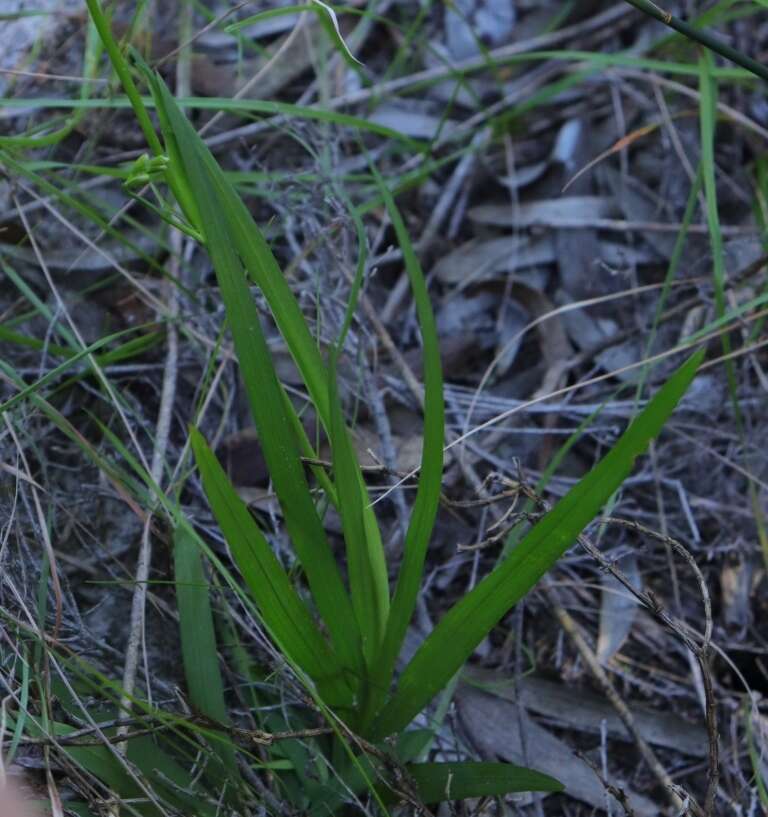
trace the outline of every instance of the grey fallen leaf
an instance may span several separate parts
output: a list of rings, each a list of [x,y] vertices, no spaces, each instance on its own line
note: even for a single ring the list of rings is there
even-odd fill
[[[545,161],[514,169],[513,175],[499,177],[498,181],[510,190],[518,190],[525,187],[541,178],[548,168],[549,163]]]
[[[599,734],[603,723],[610,738],[628,742],[633,739],[609,702],[601,695],[582,689],[576,692],[572,686],[531,675],[519,679],[516,686],[510,678],[500,678],[496,672],[470,667],[462,672],[465,682],[513,703],[517,695],[522,705],[528,710],[546,717],[568,728],[591,734]],[[705,728],[668,712],[631,704],[629,707],[639,733],[649,744],[674,749],[692,757],[705,757],[707,752],[707,734]]]
[[[708,304],[699,304],[689,309],[682,322],[678,335],[678,346],[705,326],[710,309]]]
[[[514,361],[521,346],[523,338],[522,331],[530,321],[530,315],[521,304],[514,300],[509,300],[503,307],[502,319],[499,326],[497,347],[496,376],[500,377],[506,374]]]
[[[512,33],[516,20],[515,4],[509,0],[452,0],[451,4],[446,3],[445,22],[446,46],[452,58],[461,60],[481,53],[481,45],[493,47],[500,45],[507,41]]]
[[[456,124],[455,122],[425,113],[419,110],[393,105],[383,105],[368,117],[369,121],[384,126],[413,138],[430,140],[436,137],[439,132],[449,132]]]
[[[476,747],[489,758],[498,757],[508,762],[533,768],[557,778],[565,786],[566,794],[595,808],[605,809],[606,794],[602,785],[590,767],[575,755],[568,745],[532,720],[514,704],[467,687],[461,687],[456,699],[462,725]],[[623,787],[637,817],[655,817],[662,812],[652,801]],[[617,801],[613,800],[614,813],[622,813]]]
[[[751,600],[751,595],[754,573],[754,565],[749,561],[742,558],[737,562],[724,565],[721,571],[720,579],[723,613],[723,618],[730,632],[746,633],[747,628],[752,621]]]
[[[487,291],[482,291],[470,297],[464,294],[454,297],[449,297],[440,304],[437,310],[436,321],[438,332],[441,336],[449,336],[462,332],[470,332],[477,331],[478,326],[484,324],[492,311],[497,307],[498,297]]]
[[[685,409],[702,414],[717,414],[727,398],[726,391],[726,386],[722,379],[707,372],[696,376],[690,385],[688,391],[679,405]]]
[[[759,259],[765,255],[765,244],[757,238],[744,237],[746,238],[734,238],[724,242],[723,250],[724,262],[729,274],[734,276],[739,274]]]
[[[575,300],[584,300],[616,290],[620,283],[605,266],[594,263],[600,253],[600,243],[597,229],[586,226],[582,229],[558,229],[555,235],[560,286]],[[593,179],[588,175],[578,175],[577,168],[588,166],[596,151],[591,125],[582,118],[571,118],[560,128],[552,155],[553,165],[559,167],[560,182],[563,187],[567,185],[571,196],[589,196],[593,190]],[[609,310],[611,305],[595,307],[595,314]]]
[[[558,258],[552,236],[505,236],[500,238],[471,240],[441,258],[434,266],[432,272],[441,282],[453,284],[462,283],[465,287],[469,283],[491,280],[505,273],[525,274],[523,282],[532,289],[542,291],[549,283],[549,276],[543,267],[554,263]],[[612,267],[623,267],[629,265],[647,263],[656,257],[645,247],[629,247],[618,242],[600,241],[599,259]]]
[[[562,125],[558,132],[552,154],[552,160],[562,165],[570,174],[576,169],[578,162],[585,157],[578,157],[585,130],[585,121],[580,118],[571,118]]]
[[[84,244],[74,247],[65,247],[57,246],[55,241],[43,244],[42,249],[46,264],[51,270],[71,272],[100,273],[114,268],[115,264],[126,265],[141,258],[141,252],[151,256],[157,254],[161,241],[156,236],[142,232],[129,233],[125,232],[123,241],[109,239],[99,243],[95,248]],[[9,257],[38,266],[38,259],[34,250],[28,247],[2,243],[2,252]]]
[[[80,0],[36,0],[33,5],[26,0],[3,0],[0,6],[4,18],[0,26],[0,69],[13,71],[18,69],[32,71],[36,70],[36,62],[26,62],[26,57],[34,52],[35,46],[54,33],[57,27],[62,26],[68,17],[79,12],[82,5]],[[0,71],[0,93],[5,94],[6,87],[13,77]],[[32,5],[37,13],[33,15],[25,14],[30,11]],[[14,20],[16,14],[20,15]]]
[[[298,21],[300,16],[299,12],[258,20],[243,28],[238,29],[238,35],[245,40],[257,40],[281,34],[287,31],[291,31]],[[207,31],[198,38],[199,45],[208,50],[225,49],[234,49],[236,42],[235,37],[225,29],[214,28]]]
[[[594,316],[586,309],[574,309],[561,314],[569,336],[576,346],[583,350],[603,344],[619,331],[617,324],[609,318]],[[622,371],[642,358],[642,341],[637,339],[629,339],[598,351],[593,357],[602,370],[608,372],[617,372],[617,376],[626,382],[636,383],[642,375],[642,369],[638,367]],[[563,296],[556,299],[558,303],[568,302],[569,298]]]
[[[638,608],[636,600],[622,584],[612,575],[604,574],[601,584],[601,605],[599,623],[599,633],[597,645],[597,656],[599,661],[605,665],[623,645],[631,630]],[[617,566],[629,580],[632,586],[639,591],[642,587],[642,579],[634,553],[628,553],[618,561]]]
[[[670,215],[659,208],[658,200],[653,193],[636,180],[630,177],[624,178],[620,172],[603,162],[597,169],[598,177],[601,181],[613,194],[622,212],[623,217],[630,222],[670,221]],[[671,257],[676,241],[676,234],[650,230],[642,233],[644,239],[662,258],[667,259]],[[707,240],[701,236],[689,235],[681,260],[681,269],[690,269],[701,256],[706,252]]]
[[[461,284],[465,286],[471,283],[492,279],[500,273],[510,273],[533,268],[552,263],[556,257],[553,242],[546,237],[533,240],[526,236],[509,236],[501,238],[486,240],[473,240],[463,245],[439,260],[433,269],[433,274],[444,283]],[[526,276],[525,283],[536,289],[543,289],[549,277],[539,270],[533,270]]]
[[[477,223],[519,228],[539,225],[543,226],[582,225],[588,226],[596,220],[613,217],[618,214],[618,208],[612,196],[584,196],[566,196],[523,203],[517,206],[509,204],[489,204],[477,206],[469,210],[469,218]]]

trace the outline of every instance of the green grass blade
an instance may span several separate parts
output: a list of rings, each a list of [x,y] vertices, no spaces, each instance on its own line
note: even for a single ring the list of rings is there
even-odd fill
[[[765,772],[764,747],[755,740],[755,731],[753,723],[753,714],[751,710],[752,701],[745,701],[743,708],[743,714],[745,727],[747,747],[753,774],[752,780],[756,788],[764,812],[768,813],[768,787],[764,776]]]
[[[717,110],[717,85],[711,75],[713,61],[709,52],[703,52],[700,58],[700,80],[699,87],[701,96],[700,113],[701,148],[702,154],[701,163],[706,204],[706,215],[713,260],[713,279],[716,314],[718,318],[722,317],[726,310],[725,290],[726,278],[723,239],[718,208],[715,172],[715,137]],[[726,372],[729,390],[733,398],[736,388],[736,381],[732,361],[726,360]],[[725,332],[722,337],[722,345],[724,356],[731,352],[730,337]]]
[[[427,152],[428,146],[425,142],[409,137],[402,132],[363,118],[340,112],[311,106],[305,106],[273,100],[236,99],[225,97],[192,97],[179,97],[178,102],[185,110],[208,110],[230,112],[237,114],[264,114],[275,118],[274,122],[267,120],[265,126],[279,127],[281,121],[301,119],[333,124],[340,127],[373,134],[388,140],[404,149],[420,154]],[[44,109],[48,108],[88,110],[113,109],[123,110],[131,107],[130,101],[121,95],[108,99],[75,100],[55,97],[3,98],[3,106],[9,108],[29,108]],[[141,97],[141,102],[149,108],[154,104],[152,98]],[[142,62],[137,52],[130,53],[137,66]],[[216,137],[208,137],[208,141],[215,141]]]
[[[123,230],[119,229],[91,202],[84,200],[86,193],[70,182],[61,182],[69,185],[70,192],[54,184],[47,178],[33,171],[7,151],[0,149],[0,162],[9,170],[32,183],[38,191],[56,200],[63,207],[69,208],[108,236],[133,256],[140,259],[150,268],[160,275],[165,274],[165,270],[152,255],[127,238]],[[4,245],[3,254],[7,255],[11,245]]]
[[[109,21],[103,13],[99,0],[85,0],[91,19],[108,54],[113,67],[131,103],[134,113],[148,143],[155,154],[161,153],[161,146],[147,111],[132,78],[129,65],[113,36]]]
[[[310,12],[316,15],[332,43],[346,61],[354,68],[358,67],[360,63],[351,52],[345,42],[340,32],[335,10],[319,0],[311,0],[308,4],[294,5],[264,11],[227,26],[225,30],[229,33],[235,33],[260,21],[283,15]]]
[[[373,737],[381,737],[404,728],[461,667],[478,644],[517,601],[525,595],[568,548],[630,472],[636,459],[659,432],[690,384],[703,357],[705,350],[700,350],[686,361],[669,379],[625,432],[607,455],[544,516],[501,564],[445,615],[423,643],[403,673],[397,690],[376,721]]]
[[[222,724],[230,724],[224,694],[224,688],[218,662],[217,645],[208,585],[200,552],[194,540],[184,527],[177,527],[174,533],[174,572],[184,670],[190,699],[195,710]],[[225,767],[234,778],[238,776],[234,746],[224,742],[217,742],[213,747]]]
[[[464,762],[460,763],[423,763],[407,765],[406,769],[414,784],[419,800],[427,804],[451,800],[460,800],[471,797],[502,796],[509,793],[528,792],[561,792],[565,789],[560,782],[549,776],[531,769],[504,763],[482,762]]]
[[[243,246],[249,242],[249,233],[259,233],[248,213],[249,223],[243,221],[241,212],[247,211],[216,162],[161,81],[154,82],[158,106],[172,131],[181,164],[175,171],[176,175],[183,176],[199,210],[208,251],[214,267],[230,325],[250,406],[274,488],[281,506],[287,529],[306,575],[318,609],[330,632],[334,647],[345,666],[360,674],[363,669],[359,627],[307,483],[289,403],[285,400],[261,326],[257,309],[243,273]],[[288,287],[262,237],[263,256],[268,256],[274,265],[270,273]],[[280,304],[271,303],[276,319],[281,322]],[[300,312],[291,319],[306,326]]]
[[[0,414],[8,411],[15,405],[32,395],[70,369],[81,360],[88,357],[114,340],[144,327],[132,327],[101,338],[92,344],[72,355],[63,363],[51,370],[35,382],[23,388],[15,395],[0,405]]]
[[[381,655],[377,662],[371,715],[375,714],[376,703],[381,704],[388,690],[395,664],[416,604],[421,584],[426,553],[438,509],[442,481],[444,434],[444,412],[442,368],[436,324],[425,279],[406,227],[392,196],[380,176],[376,174],[379,188],[403,253],[404,264],[412,290],[422,337],[424,366],[424,424],[422,457],[416,496],[404,543],[404,554],[391,607],[387,629]]]
[[[301,4],[297,4],[282,6],[264,11],[254,14],[230,24],[224,27],[224,31],[229,34],[235,34],[246,28],[276,17],[288,15],[295,15],[308,10],[308,6],[305,2]]]
[[[297,594],[288,577],[244,503],[239,498],[217,459],[200,433],[192,428],[191,435],[192,446],[210,504],[237,564],[257,604],[267,629],[282,651],[288,656],[316,682],[323,695],[333,691],[333,704],[348,703],[341,675],[343,669],[315,624],[308,609]]]
[[[707,211],[707,222],[713,259],[713,278],[716,316],[720,319],[726,314],[726,277],[724,245],[719,215],[715,169],[715,139],[717,104],[717,84],[712,75],[714,63],[711,53],[705,52],[700,56],[700,120],[703,179]],[[734,362],[729,356],[731,351],[731,341],[729,333],[723,333],[721,341],[725,363],[726,380],[737,430],[742,441],[748,472],[753,472],[747,453],[750,447],[746,445],[746,430],[738,392],[738,382]],[[768,539],[765,516],[754,480],[749,479],[748,490],[764,561],[768,566]]]

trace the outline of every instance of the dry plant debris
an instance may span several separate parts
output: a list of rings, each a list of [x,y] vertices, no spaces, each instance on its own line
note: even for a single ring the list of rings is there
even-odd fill
[[[708,343],[708,358],[675,416],[586,536],[476,650],[469,667],[421,722],[434,728],[424,759],[503,759],[552,774],[567,793],[464,801],[451,807],[456,814],[731,814],[750,817],[768,810],[768,643],[763,623],[768,607],[766,504],[766,231],[768,223],[768,108],[765,85],[737,66],[705,53],[625,3],[510,0],[382,0],[336,7],[342,37],[362,65],[349,65],[315,15],[298,10],[231,27],[276,3],[174,2],[114,3],[113,29],[161,71],[267,235],[324,353],[336,343],[359,256],[352,206],[363,218],[367,249],[364,290],[339,363],[341,396],[391,558],[400,556],[422,444],[423,377],[420,334],[395,234],[371,168],[376,167],[395,196],[430,286],[445,373],[446,457],[441,504],[412,636],[421,637],[501,559],[547,502],[555,502],[600,459],[693,343]],[[212,597],[228,711],[212,721],[191,708],[182,667],[171,524],[153,498],[149,478],[176,501],[220,561],[230,557],[191,465],[187,426],[201,427],[284,565],[295,567],[237,367],[211,262],[190,238],[161,220],[162,197],[121,184],[146,146],[78,4],[49,2],[0,7],[0,403],[0,675],[4,770],[56,815],[140,815],[301,813],[301,796],[316,797],[335,770],[319,766],[311,745],[329,728],[240,595],[211,572]],[[763,2],[693,2],[664,5],[760,62],[768,56],[768,11]],[[319,423],[263,298],[254,289],[282,381],[314,440]],[[218,728],[241,747],[242,792],[214,794],[215,758],[206,741]],[[116,722],[121,687],[156,708]],[[160,769],[151,751],[155,733],[175,739],[176,759]],[[350,790],[345,813],[377,813],[376,799]],[[310,770],[290,788],[279,785],[276,771],[291,764]],[[332,544],[341,550],[342,521],[331,508],[323,519]],[[423,809],[403,778],[401,813]],[[323,441],[308,468],[325,469],[331,454]],[[100,776],[88,753],[104,749],[110,769]],[[13,404],[23,384],[38,384]]]

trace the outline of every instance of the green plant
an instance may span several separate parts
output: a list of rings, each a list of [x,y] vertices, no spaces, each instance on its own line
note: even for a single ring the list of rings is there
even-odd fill
[[[383,806],[402,791],[385,758],[404,765],[416,798],[428,801],[529,790],[558,791],[558,782],[537,772],[501,764],[431,764],[410,762],[424,735],[407,729],[413,719],[454,676],[478,644],[560,557],[628,475],[636,459],[662,427],[690,383],[704,354],[700,350],[677,370],[598,465],[528,532],[500,565],[444,616],[413,657],[393,688],[395,665],[417,601],[428,546],[439,504],[443,458],[444,421],[438,340],[424,276],[391,192],[374,170],[378,189],[400,243],[415,302],[424,350],[424,445],[417,490],[395,588],[391,591],[380,533],[343,413],[336,382],[336,366],[361,283],[365,245],[359,225],[361,259],[341,336],[325,361],[268,245],[241,199],[158,75],[135,59],[135,67],[148,83],[161,126],[163,145],[156,135],[126,59],[117,46],[96,0],[87,0],[93,20],[155,156],[141,159],[128,175],[129,186],[164,180],[174,198],[157,211],[171,224],[202,240],[215,270],[253,416],[285,525],[308,585],[311,602],[297,590],[198,429],[189,433],[207,497],[266,630],[323,710],[336,735],[323,744],[342,784],[312,805],[316,809],[334,810],[349,792],[369,788]],[[201,560],[200,539],[173,508],[177,526],[175,545],[183,649],[191,699],[201,714],[226,728],[223,688],[216,662],[216,642]],[[332,470],[313,465],[313,476],[341,517],[346,550],[347,583],[331,550],[301,457],[318,458],[276,373],[248,281],[259,286],[300,373],[332,451]],[[234,757],[227,746],[216,753],[220,762],[236,776]],[[395,753],[383,740],[398,736]]]

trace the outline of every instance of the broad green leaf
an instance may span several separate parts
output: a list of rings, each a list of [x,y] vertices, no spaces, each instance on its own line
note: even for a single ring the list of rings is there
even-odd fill
[[[127,813],[142,815],[146,817],[162,817],[163,807],[145,801],[149,790],[138,775],[129,773],[125,762],[121,762],[115,750],[103,745],[93,745],[85,742],[81,745],[75,743],[61,743],[61,751],[76,765],[94,776],[123,798],[144,800],[141,805],[132,807]],[[129,741],[128,757],[143,772],[148,772],[153,777],[151,789],[162,790],[162,798],[177,807],[188,808],[194,803],[190,795],[171,789],[165,781],[155,776],[157,770],[174,773],[172,779],[182,787],[189,787],[193,785],[191,777],[149,741],[141,740],[141,751],[137,751],[137,741]],[[48,731],[59,737],[64,737],[77,729],[69,724],[51,722]],[[29,721],[27,732],[34,737],[47,737],[46,732],[38,723]],[[213,817],[213,808],[201,803],[200,817]],[[154,803],[160,804],[156,795]],[[115,730],[108,730],[108,734],[112,734]]]
[[[388,578],[380,532],[370,505],[367,491],[345,422],[338,390],[338,360],[353,319],[364,277],[366,258],[366,240],[364,226],[359,216],[352,210],[352,217],[357,231],[358,243],[358,263],[339,337],[329,356],[328,375],[328,399],[331,416],[330,436],[337,493],[337,506],[342,522],[346,548],[349,579],[353,604],[363,634],[363,650],[369,672],[375,671],[375,663],[383,640],[389,608]]]
[[[207,581],[200,552],[194,540],[184,527],[177,527],[174,532],[174,573],[184,669],[190,700],[195,710],[224,725],[230,724],[224,695],[224,688],[219,667],[215,631]],[[216,742],[213,748],[231,775],[238,776],[234,746],[225,742]]]
[[[401,763],[410,763],[416,761],[421,754],[431,743],[434,739],[436,733],[431,729],[413,729],[401,732],[397,737],[397,742],[395,752],[398,759]]]
[[[298,307],[264,240],[244,206],[207,148],[192,127],[163,83],[153,76],[153,88],[161,117],[176,146],[181,166],[174,168],[174,173],[185,177],[199,213],[208,251],[214,267],[229,321],[251,410],[274,488],[281,506],[287,530],[305,572],[318,609],[330,632],[335,651],[347,668],[362,676],[363,666],[359,627],[307,483],[289,403],[285,400],[261,326],[259,314],[243,273],[243,261],[251,244],[250,233],[259,234],[257,258],[261,269],[266,258],[272,265],[265,276],[272,290],[290,295],[290,303]],[[304,342],[303,349],[315,348],[302,315],[298,312],[288,318],[292,324],[304,327],[309,343]],[[281,304],[269,302],[279,323]],[[318,378],[323,382],[321,363]],[[275,279],[282,281],[282,287],[275,284]]]
[[[218,164],[159,79],[152,77],[153,87],[167,138],[176,144],[182,168],[203,218],[207,247],[214,261],[256,423],[271,476],[286,519],[286,526],[306,573],[320,614],[328,627],[335,649],[345,664],[361,675],[364,670],[359,625],[309,493],[295,433],[296,418],[285,413],[290,404],[283,397],[258,321],[259,317],[242,273],[242,265],[263,291],[274,317],[306,385],[314,405],[326,430],[330,430],[327,378],[322,359],[297,302],[258,227]],[[389,593],[385,560],[373,512],[366,503],[364,515],[372,567],[377,620],[384,621],[388,613]],[[355,462],[359,484],[363,485],[359,465]]]
[[[460,763],[425,763],[408,765],[405,769],[413,781],[419,799],[427,804],[451,800],[460,800],[471,797],[498,796],[510,793],[535,791],[540,792],[561,792],[565,789],[560,782],[549,776],[531,769],[503,763],[483,762],[464,762]]]
[[[416,496],[405,538],[403,558],[391,607],[386,634],[380,657],[376,664],[373,680],[373,697],[368,717],[375,715],[389,688],[394,667],[416,604],[421,585],[427,549],[434,525],[440,498],[442,479],[444,435],[444,413],[442,368],[437,331],[426,282],[405,225],[392,196],[381,177],[376,173],[379,188],[402,250],[406,270],[413,294],[422,339],[424,366],[424,424],[422,456]]]
[[[229,237],[234,243],[249,277],[259,286],[268,302],[275,321],[301,374],[314,406],[327,431],[330,427],[327,378],[323,360],[299,306],[268,244],[249,212],[208,149],[181,112],[176,101],[159,78],[147,71],[146,75],[152,87],[172,167],[176,165],[183,169],[185,160],[179,152],[178,141],[182,134],[188,145],[186,156],[192,155],[194,161],[205,163],[207,176],[215,180],[226,203],[231,230]],[[199,216],[194,211],[186,214],[191,223],[200,226]],[[168,118],[173,111],[173,122]],[[171,173],[169,181],[177,174]]]
[[[645,451],[650,441],[657,435],[688,387],[706,351],[700,350],[686,361],[669,379],[632,423],[607,455],[540,520],[501,564],[487,576],[446,614],[422,644],[402,674],[396,692],[378,717],[373,730],[374,739],[402,730],[447,683],[469,657],[480,642],[512,607],[524,596],[566,551],[607,500],[629,474],[637,457]]]
[[[217,459],[199,432],[191,429],[191,442],[206,494],[233,556],[257,604],[265,625],[281,650],[300,666],[317,684],[320,691],[331,705],[345,705],[349,703],[349,692],[342,680],[342,668],[315,624],[307,608],[296,592],[291,582],[244,503],[239,498]]]

